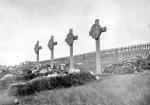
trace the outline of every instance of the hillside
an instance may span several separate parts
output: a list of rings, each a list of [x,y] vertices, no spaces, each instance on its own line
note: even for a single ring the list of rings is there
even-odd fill
[[[100,79],[94,82],[87,84],[83,86],[79,86],[73,87],[66,89],[57,89],[50,91],[45,91],[29,96],[17,97],[18,101],[19,101],[19,105],[149,105],[150,103],[150,71],[146,71],[138,74],[116,75],[108,76],[110,78],[105,78],[106,76],[101,77]]]
[[[0,105],[149,105],[150,103],[150,56],[146,58],[137,58],[131,59],[115,64],[108,65],[105,69],[103,75],[92,75],[89,71],[85,72],[81,72],[73,74],[66,74],[59,70],[43,73],[38,72],[32,73],[30,72],[34,66],[32,63],[28,63],[18,68],[13,71],[7,71],[8,73],[3,76],[0,81]],[[11,89],[13,93],[17,93],[17,95],[13,94],[9,94]],[[11,84],[14,83],[16,88],[9,88],[14,85]],[[46,70],[44,66],[41,70]],[[17,81],[20,84],[16,84]],[[96,77],[99,76],[99,79]],[[55,77],[48,77],[53,76]]]

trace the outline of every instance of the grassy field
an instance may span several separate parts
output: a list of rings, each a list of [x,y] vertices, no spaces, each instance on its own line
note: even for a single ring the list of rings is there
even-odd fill
[[[108,76],[102,77],[101,78],[101,79],[91,83],[81,86],[73,87],[65,89],[59,89],[48,91],[43,91],[30,96],[19,97],[15,97],[19,100],[19,105],[150,105],[150,71],[146,71],[138,74],[118,75],[109,76],[109,78],[105,78]],[[16,98],[9,96],[0,94],[0,103],[3,99],[3,104],[5,99],[6,103],[7,102],[14,100]]]

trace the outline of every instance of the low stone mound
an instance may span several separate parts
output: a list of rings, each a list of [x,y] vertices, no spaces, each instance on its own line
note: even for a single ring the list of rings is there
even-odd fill
[[[11,84],[9,87],[8,92],[10,95],[17,96],[22,96],[34,94],[36,92],[42,91],[44,90],[48,90],[64,88],[68,88],[74,86],[78,86],[83,85],[94,80],[96,80],[96,77],[89,72],[82,72],[80,73],[71,73],[67,75],[63,76],[49,77],[50,78],[45,77],[41,78],[36,78],[30,81],[19,83]]]
[[[135,57],[137,58],[133,58],[128,60],[122,61],[118,63],[114,64],[111,64],[106,67],[105,68],[103,72],[106,73],[117,74],[121,75],[119,74],[128,74],[141,72],[146,70],[150,70],[150,57],[145,58],[139,57]]]

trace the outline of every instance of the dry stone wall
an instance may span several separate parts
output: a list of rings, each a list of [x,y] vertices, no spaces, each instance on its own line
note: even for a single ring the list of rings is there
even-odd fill
[[[128,46],[118,48],[103,50],[101,50],[101,57],[102,69],[109,64],[113,64],[118,62],[121,61],[126,60],[137,56],[148,57],[146,56],[150,55],[150,43],[143,43],[145,44],[140,44]],[[95,52],[88,52],[90,53],[86,53],[77,55],[74,56],[74,66],[77,68],[84,68],[86,70],[91,70],[95,71],[96,67],[96,61],[95,56],[96,56]],[[53,61],[57,64],[55,65],[65,64],[69,64],[69,57],[64,57],[60,58],[57,58]],[[51,61],[48,60],[47,61],[43,61],[40,63],[47,63]]]

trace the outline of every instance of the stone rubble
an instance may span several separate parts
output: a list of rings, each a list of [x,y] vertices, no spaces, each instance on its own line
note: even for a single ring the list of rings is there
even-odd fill
[[[146,70],[150,70],[150,57],[142,57],[136,56],[138,57],[135,57],[131,59],[123,61],[121,61],[118,63],[114,64],[110,64],[106,67],[105,68],[103,72],[104,73],[119,74],[123,74],[138,73]]]

